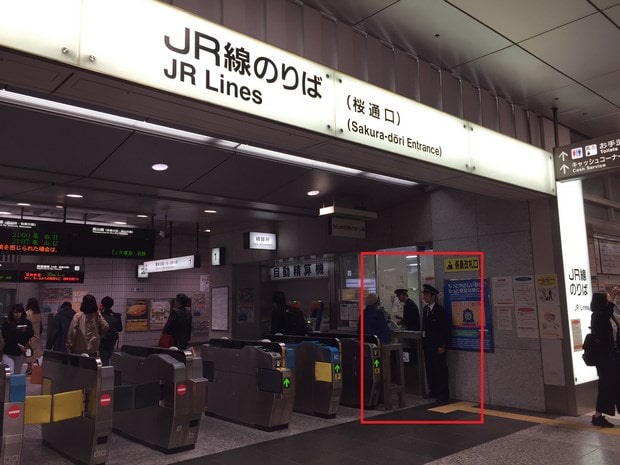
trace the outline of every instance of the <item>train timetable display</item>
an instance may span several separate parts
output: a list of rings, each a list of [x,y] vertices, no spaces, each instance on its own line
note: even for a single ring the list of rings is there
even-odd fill
[[[154,249],[154,232],[150,230],[81,224],[2,219],[0,223],[0,253],[48,256],[70,256],[87,257],[148,259],[153,257]]]

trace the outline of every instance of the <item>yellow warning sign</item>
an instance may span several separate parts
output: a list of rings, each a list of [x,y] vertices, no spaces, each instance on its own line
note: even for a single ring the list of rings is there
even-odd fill
[[[474,257],[448,258],[444,259],[444,272],[457,272],[476,271],[480,271],[480,258],[476,256]]]

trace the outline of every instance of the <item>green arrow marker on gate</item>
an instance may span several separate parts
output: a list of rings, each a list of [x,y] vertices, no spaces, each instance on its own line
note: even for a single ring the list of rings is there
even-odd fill
[[[289,388],[291,382],[290,378],[286,377],[288,378],[284,378],[283,381],[284,388]]]
[[[376,359],[374,361],[374,366],[375,368],[379,368],[379,361],[380,360]]]
[[[340,364],[336,364],[335,363],[334,368],[335,373],[340,373],[341,369],[341,368]]]

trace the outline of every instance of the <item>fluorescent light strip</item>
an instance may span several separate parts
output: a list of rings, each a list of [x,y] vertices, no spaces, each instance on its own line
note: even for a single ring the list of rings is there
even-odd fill
[[[249,145],[211,137],[195,133],[93,110],[76,106],[38,98],[0,89],[0,102],[3,102],[28,108],[38,109],[57,114],[109,125],[148,134],[164,136],[181,141],[218,147],[227,150],[235,151],[239,153],[269,160],[273,160],[316,169],[352,176],[360,176],[386,183],[409,187],[417,185],[418,183],[406,180],[378,174],[305,158]]]

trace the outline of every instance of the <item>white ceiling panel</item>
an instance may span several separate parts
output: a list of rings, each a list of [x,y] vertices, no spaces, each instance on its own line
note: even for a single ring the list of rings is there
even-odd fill
[[[514,42],[518,42],[592,14],[596,12],[595,8],[585,1],[547,0],[495,0],[491,1],[485,0],[450,0],[450,3],[467,13]]]
[[[574,82],[567,77],[560,74],[530,54],[516,46],[512,46],[469,62],[459,67],[455,70],[468,80],[501,96],[508,97],[515,102],[527,97],[570,85]]]
[[[618,69],[620,65],[620,29],[601,14],[595,14],[565,25],[520,43],[521,46],[558,70],[579,81],[590,79],[598,75],[607,73],[611,69]]]
[[[387,40],[439,66],[451,68],[508,46],[510,42],[489,29],[480,26],[480,23],[444,2],[433,0],[415,0],[417,1],[397,2],[359,24],[365,30],[380,34],[379,38]]]

